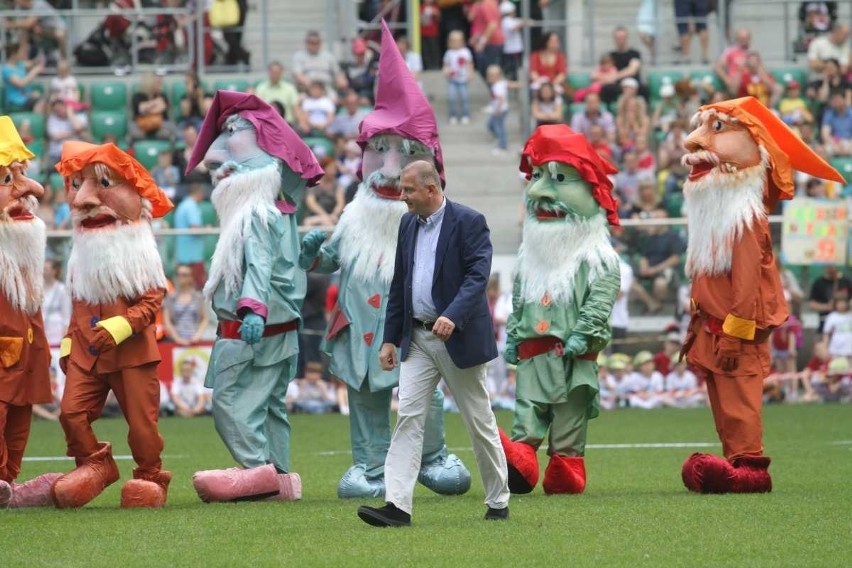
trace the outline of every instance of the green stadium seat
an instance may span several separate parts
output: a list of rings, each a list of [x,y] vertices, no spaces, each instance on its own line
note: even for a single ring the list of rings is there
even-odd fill
[[[27,148],[35,155],[37,160],[45,156],[45,141],[43,138],[39,138],[32,141],[26,144]]]
[[[724,87],[723,83],[719,77],[715,73],[712,69],[705,69],[703,70],[695,70],[690,73],[689,77],[695,82],[701,82],[708,79],[712,82],[716,90],[722,90]]]
[[[25,121],[29,122],[31,134],[36,139],[43,139],[46,135],[46,122],[44,114],[29,112],[17,112],[9,114],[16,128],[20,131],[22,125]]]
[[[789,79],[795,79],[803,86],[807,83],[808,71],[802,67],[780,67],[769,70],[779,84],[784,85]]]
[[[149,170],[153,169],[157,163],[159,154],[163,151],[171,149],[171,142],[163,140],[142,140],[134,143],[132,148],[135,158],[138,161]]]
[[[678,218],[683,216],[682,210],[684,201],[684,197],[682,193],[672,193],[666,197],[664,204],[669,217]]]
[[[120,142],[127,136],[128,123],[127,112],[123,110],[104,111],[100,110],[93,110],[90,114],[90,127],[92,135],[96,142],[101,143],[107,134],[114,134]]]
[[[198,204],[201,211],[202,223],[203,226],[219,226],[218,217],[212,203],[208,200],[203,200]],[[213,253],[215,249],[218,238],[218,235],[208,235],[204,237],[204,252],[205,258],[212,259]]]
[[[92,83],[90,90],[90,101],[94,110],[128,110],[127,86],[122,82],[110,81],[112,82]]]
[[[574,71],[567,74],[566,81],[575,90],[589,87],[591,81],[591,76],[589,72]]]
[[[324,155],[333,157],[335,154],[333,142],[327,138],[320,136],[310,136],[303,138],[304,143],[312,149],[315,154],[324,152]]]
[[[64,177],[60,174],[54,171],[47,176],[47,181],[51,187],[55,190],[59,189],[64,188]]]
[[[229,80],[218,80],[214,82],[214,91],[225,90],[244,92],[250,87],[250,82],[242,79],[231,79]]]
[[[649,71],[647,78],[651,101],[655,101],[660,99],[659,93],[661,86],[667,83],[672,85],[685,76],[683,72],[678,70],[658,71]]]

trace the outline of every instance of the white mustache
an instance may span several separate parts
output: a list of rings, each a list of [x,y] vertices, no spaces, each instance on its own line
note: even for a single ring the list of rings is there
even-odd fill
[[[96,217],[104,214],[109,215],[117,219],[122,218],[116,212],[109,207],[103,206],[98,207],[98,208],[84,212],[76,211],[72,212],[72,219],[75,224],[83,221],[87,219]]]
[[[684,155],[681,160],[683,166],[687,167],[703,163],[711,163],[715,166],[721,166],[721,161],[718,155],[713,152],[706,150],[699,150],[688,154]]]
[[[26,213],[35,214],[38,206],[38,201],[36,197],[32,195],[27,195],[27,196],[19,198],[5,207],[2,212],[2,216],[6,221],[9,217],[8,214],[12,209],[19,208],[23,209]]]

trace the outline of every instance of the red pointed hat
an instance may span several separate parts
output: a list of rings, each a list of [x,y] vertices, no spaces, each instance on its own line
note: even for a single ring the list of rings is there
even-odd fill
[[[222,124],[231,115],[238,114],[247,120],[256,128],[258,146],[269,154],[282,160],[290,169],[313,186],[324,174],[312,151],[274,108],[255,95],[225,90],[218,90],[202,125],[199,135],[186,169],[188,175],[203,159],[210,146],[219,135]]]
[[[530,180],[533,166],[541,166],[551,161],[568,164],[577,169],[583,179],[592,185],[592,194],[598,205],[606,211],[607,219],[612,226],[619,226],[619,220],[616,201],[612,194],[613,185],[608,176],[617,173],[616,168],[606,160],[600,157],[585,137],[564,124],[539,126],[527,142],[523,150],[519,170]]]
[[[407,66],[386,23],[382,19],[382,38],[375,108],[362,121],[357,141],[363,150],[369,139],[377,134],[392,134],[416,140],[434,151],[435,165],[440,177],[442,187],[446,186],[442,154],[438,136],[437,122],[432,108]]]

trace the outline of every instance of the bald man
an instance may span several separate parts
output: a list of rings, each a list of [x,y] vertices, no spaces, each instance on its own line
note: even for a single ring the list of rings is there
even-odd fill
[[[385,462],[386,506],[379,508],[361,506],[358,511],[359,517],[371,526],[410,526],[413,494],[420,466],[424,427],[432,393],[442,376],[452,392],[471,440],[485,490],[486,520],[508,519],[507,465],[485,385],[486,363],[497,356],[495,337],[485,291],[491,268],[492,247],[489,230],[483,214],[444,198],[438,172],[430,161],[415,161],[406,166],[401,175],[402,199],[409,207],[400,224],[394,273],[389,294],[380,362],[385,371],[400,365],[398,421]]]

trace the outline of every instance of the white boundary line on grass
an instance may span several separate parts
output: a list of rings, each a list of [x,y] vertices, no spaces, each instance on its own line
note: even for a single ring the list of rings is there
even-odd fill
[[[75,458],[64,456],[28,456],[23,458],[23,462],[43,462],[66,461],[70,461]],[[133,455],[117,455],[112,458],[117,461],[129,461],[133,460]],[[163,455],[162,458],[173,459],[179,459],[187,457],[182,455]]]

